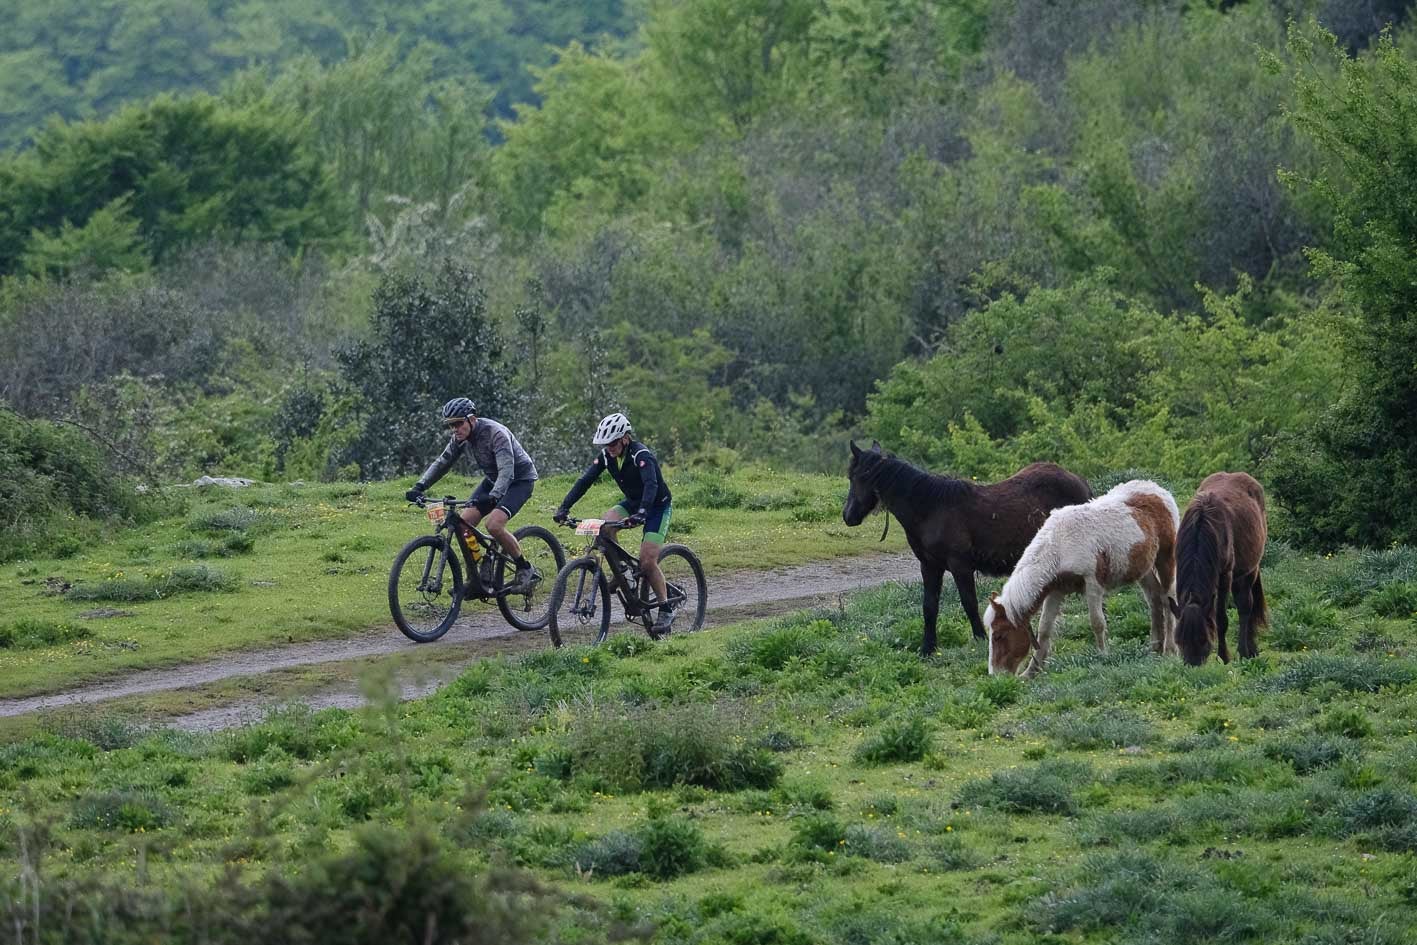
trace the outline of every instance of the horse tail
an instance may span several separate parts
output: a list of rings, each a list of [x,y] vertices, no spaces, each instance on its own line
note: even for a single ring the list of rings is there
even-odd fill
[[[1205,608],[1193,601],[1183,607],[1176,625],[1176,644],[1185,662],[1194,666],[1203,665],[1209,657],[1212,645],[1207,627],[1207,617]]]
[[[1268,626],[1269,619],[1267,605],[1262,583],[1260,571],[1256,569],[1252,589],[1252,624],[1257,628]]]

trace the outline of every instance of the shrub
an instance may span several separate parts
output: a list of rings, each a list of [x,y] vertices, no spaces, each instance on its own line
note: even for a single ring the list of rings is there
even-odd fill
[[[838,853],[844,845],[847,837],[847,829],[835,816],[825,813],[816,813],[797,819],[793,822],[792,837],[789,843],[789,849],[795,858],[819,859],[827,853]]]
[[[1377,616],[1391,618],[1409,618],[1417,616],[1417,582],[1409,581],[1397,581],[1385,585],[1366,600],[1366,607]]]
[[[1117,748],[1147,744],[1154,740],[1155,736],[1151,723],[1135,713],[1116,708],[1074,712],[1066,712],[1039,717],[1029,722],[1030,728],[1052,738],[1064,747],[1081,750],[1104,748]]]
[[[1379,659],[1369,655],[1311,654],[1292,663],[1281,672],[1265,681],[1266,687],[1273,691],[1294,691],[1307,692],[1322,685],[1331,684],[1344,691],[1355,692],[1376,692],[1385,686],[1403,686],[1414,679],[1414,671],[1409,663]]]
[[[175,568],[166,572],[140,578],[120,578],[91,584],[78,584],[66,593],[69,599],[80,601],[109,601],[128,602],[163,599],[182,593],[217,592],[230,592],[237,589],[237,580],[221,571],[202,565]]]
[[[828,638],[836,636],[836,629],[828,620],[819,620],[809,623],[789,622],[758,632],[738,637],[729,643],[726,653],[729,659],[740,666],[761,668],[771,671],[780,671],[793,661],[809,658],[821,650]]]
[[[1374,734],[1374,727],[1367,713],[1357,707],[1336,707],[1328,710],[1316,723],[1316,728],[1323,733],[1355,739],[1360,739]]]
[[[1358,752],[1358,745],[1346,738],[1328,738],[1317,736],[1308,736],[1267,743],[1263,749],[1265,757],[1289,763],[1297,774],[1302,775],[1337,764],[1345,759],[1355,757]]]
[[[0,649],[33,649],[64,644],[90,638],[93,634],[87,628],[73,624],[49,621],[32,618],[22,618],[7,626],[0,628]]]
[[[933,742],[933,734],[926,720],[921,715],[911,715],[890,720],[857,748],[854,758],[859,762],[867,764],[887,764],[901,762],[913,762],[921,760],[929,750]]]
[[[896,863],[909,859],[911,855],[910,845],[894,830],[887,826],[874,826],[863,824],[854,824],[847,828],[844,838],[846,842],[842,850],[850,855],[859,856],[879,862]]]
[[[641,871],[656,879],[666,880],[697,871],[705,866],[709,859],[709,847],[699,827],[688,819],[656,813],[652,815],[638,831],[641,844]]]
[[[966,806],[991,808],[1014,813],[1040,813],[1071,814],[1076,812],[1077,804],[1073,796],[1071,785],[1088,781],[1093,776],[1089,766],[1063,762],[1044,762],[1034,767],[994,772],[988,779],[977,779],[966,783],[961,790],[957,803]]]
[[[583,775],[602,786],[620,790],[667,788],[680,784],[693,784],[713,790],[734,791],[750,788],[770,788],[778,782],[783,766],[770,752],[739,734],[743,723],[723,710],[709,706],[695,705],[655,711],[631,710],[620,714],[608,709],[579,716],[567,740],[573,776]]]
[[[170,806],[156,793],[146,790],[121,790],[88,795],[79,799],[75,804],[70,823],[74,827],[94,829],[138,831],[153,830],[171,824],[174,814]]]
[[[6,526],[0,530],[0,562],[28,555],[63,557],[79,549],[73,533],[83,520],[114,522],[124,519],[145,519],[152,515],[155,506],[137,493],[127,479],[105,461],[91,437],[76,435],[73,429],[41,420],[28,420],[0,406],[0,506],[7,510]]]
[[[369,825],[355,831],[353,849],[314,861],[298,873],[273,869],[259,894],[261,908],[245,910],[249,932],[255,940],[364,945],[417,941],[510,943],[535,940],[548,915],[545,907],[507,908],[508,901],[523,895],[539,900],[546,896],[517,873],[500,870],[479,873],[469,869],[428,828]]]

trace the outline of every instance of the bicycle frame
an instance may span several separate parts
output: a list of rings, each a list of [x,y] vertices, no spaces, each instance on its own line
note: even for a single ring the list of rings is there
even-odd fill
[[[444,537],[448,547],[460,549],[468,576],[465,597],[486,600],[495,599],[499,594],[489,589],[480,570],[487,567],[489,573],[494,573],[499,561],[506,557],[498,542],[475,526],[470,526],[462,521],[459,511],[471,503],[448,496],[440,500],[444,515],[440,522],[433,518],[433,510],[422,505],[435,525],[434,534],[439,534],[447,530],[450,534]],[[437,558],[437,576],[431,575],[434,562],[430,556],[421,577],[420,587],[428,586],[432,576],[434,588],[441,586],[447,557],[445,553]],[[483,556],[480,561],[473,558],[471,548],[472,541],[483,548]]]
[[[647,607],[641,604],[639,590],[642,573],[637,557],[631,554],[604,532],[605,527],[620,528],[626,527],[620,522],[605,522],[585,550],[585,554],[595,556],[595,574],[599,575],[605,572],[604,562],[609,562],[609,574],[605,576],[607,585],[620,601],[628,618],[633,619],[642,618],[662,607],[663,603],[657,601]]]

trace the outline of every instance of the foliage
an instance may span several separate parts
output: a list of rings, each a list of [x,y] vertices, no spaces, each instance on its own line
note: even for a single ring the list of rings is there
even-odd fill
[[[359,395],[359,412],[350,419],[360,432],[343,453],[342,462],[357,463],[362,478],[385,477],[421,469],[435,454],[443,432],[438,409],[453,396],[471,396],[481,416],[510,420],[503,411],[508,402],[500,340],[489,322],[484,291],[477,275],[451,260],[444,260],[431,275],[389,273],[375,292],[372,334],[338,354],[344,383]]]
[[[91,526],[82,523],[84,519],[111,521],[123,518],[147,518],[153,511],[128,481],[112,475],[93,441],[73,429],[41,420],[27,420],[0,406],[0,508],[4,509],[3,529],[0,533],[0,561],[34,553],[60,557],[77,551],[82,537],[91,532]]]
[[[141,105],[128,106],[107,120],[49,124],[38,136],[33,150],[0,159],[0,200],[9,210],[0,221],[0,275],[17,273],[25,262],[34,272],[65,271],[102,264],[119,265],[135,260],[139,239],[145,257],[160,262],[183,245],[219,237],[235,242],[281,242],[289,251],[331,245],[342,233],[339,204],[325,171],[304,144],[298,118],[289,112],[228,106],[208,96],[162,97]]]
[[[32,7],[16,0],[0,7],[9,27],[0,41],[0,96],[6,103],[0,134],[0,149],[24,143],[52,113],[70,120],[107,115],[125,102],[149,98],[163,92],[215,91],[241,69],[266,65],[281,67],[314,59],[327,64],[358,55],[363,30],[375,30],[373,41],[393,43],[407,59],[424,59],[434,81],[470,77],[491,87],[489,109],[509,115],[511,104],[533,97],[525,66],[551,61],[554,49],[576,38],[585,42],[630,34],[640,14],[635,4],[619,2],[584,4],[474,0],[431,6],[379,3],[254,2],[236,6],[195,6],[175,0],[150,0],[140,3],[111,0]]]
[[[1417,240],[1417,205],[1412,174],[1417,170],[1417,148],[1410,131],[1417,118],[1417,95],[1411,56],[1385,34],[1368,56],[1349,57],[1331,34],[1315,26],[1291,32],[1290,50],[1298,64],[1293,74],[1297,100],[1290,114],[1295,126],[1317,145],[1326,166],[1314,175],[1291,169],[1287,179],[1326,206],[1335,217],[1333,242],[1311,251],[1315,274],[1335,285],[1345,308],[1353,313],[1344,336],[1345,367],[1351,380],[1334,403],[1286,442],[1273,461],[1270,473],[1278,497],[1299,523],[1295,538],[1311,544],[1405,542],[1417,537],[1417,511],[1392,497],[1407,494],[1417,465],[1417,423],[1410,406],[1417,395],[1411,361],[1417,349],[1417,326],[1411,316],[1417,297],[1411,277],[1411,248]]]

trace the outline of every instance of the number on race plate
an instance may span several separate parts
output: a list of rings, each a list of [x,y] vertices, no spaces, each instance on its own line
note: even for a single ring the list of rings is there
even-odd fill
[[[426,507],[426,513],[429,520],[434,523],[441,523],[444,517],[444,508],[442,504],[432,505]]]
[[[596,519],[583,519],[575,526],[575,531],[577,535],[595,536],[599,534],[601,528],[604,524],[604,520]]]

